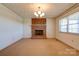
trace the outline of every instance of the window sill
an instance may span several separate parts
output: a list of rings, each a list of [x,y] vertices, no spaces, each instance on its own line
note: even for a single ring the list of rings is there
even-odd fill
[[[58,33],[62,33],[74,35],[79,35],[79,33],[75,33],[67,32],[60,32]]]

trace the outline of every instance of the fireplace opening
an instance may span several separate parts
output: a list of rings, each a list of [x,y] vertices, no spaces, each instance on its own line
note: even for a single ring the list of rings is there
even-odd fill
[[[43,30],[35,30],[35,35],[43,35],[43,33],[44,35]]]

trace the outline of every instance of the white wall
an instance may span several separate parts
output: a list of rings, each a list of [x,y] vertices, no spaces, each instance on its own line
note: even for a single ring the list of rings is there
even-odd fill
[[[31,38],[32,36],[31,23],[31,19],[30,18],[26,18],[25,20],[24,18],[24,38]]]
[[[75,12],[79,11],[79,7],[69,12],[57,19],[56,20],[56,38],[69,45],[79,50],[79,35],[66,33],[60,33],[58,29],[59,28],[59,24],[58,23],[59,19],[61,19],[61,18],[69,15]]]
[[[10,45],[23,37],[23,28],[22,19],[17,15],[7,8],[0,4],[0,50]]]
[[[47,25],[46,30],[47,38],[55,38],[55,20],[50,18],[47,18],[47,20],[46,27]]]
[[[46,34],[47,38],[55,38],[55,20],[50,18],[46,18],[47,22],[46,24],[47,28],[46,27],[46,32],[47,36]],[[31,26],[32,25],[31,22],[32,21],[31,18],[26,18],[24,22],[25,22],[24,25],[24,37],[27,38],[31,38],[32,37],[32,33]]]

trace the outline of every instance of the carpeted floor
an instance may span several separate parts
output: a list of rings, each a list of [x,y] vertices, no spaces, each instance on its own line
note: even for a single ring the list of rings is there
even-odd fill
[[[78,53],[76,49],[72,48],[65,44],[55,39],[23,39],[10,46],[6,48],[1,51],[0,50],[0,55],[5,56],[74,56],[78,55]]]

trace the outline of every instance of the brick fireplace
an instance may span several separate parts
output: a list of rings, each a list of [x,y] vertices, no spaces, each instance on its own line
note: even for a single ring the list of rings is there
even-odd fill
[[[46,38],[46,18],[32,18],[32,38],[35,38],[33,39],[38,38]]]

